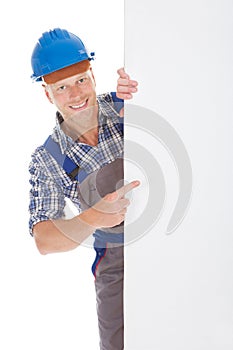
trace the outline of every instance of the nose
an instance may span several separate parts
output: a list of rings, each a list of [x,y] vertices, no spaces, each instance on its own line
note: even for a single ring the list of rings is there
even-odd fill
[[[69,93],[70,93],[69,96],[70,94],[70,98],[73,98],[77,99],[77,98],[81,100],[80,93],[81,93],[80,89],[78,85],[73,85],[75,86],[71,86]]]

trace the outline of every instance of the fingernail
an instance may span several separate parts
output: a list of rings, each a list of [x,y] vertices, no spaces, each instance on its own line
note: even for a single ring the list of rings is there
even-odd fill
[[[140,185],[140,181],[136,180],[134,182],[135,186],[139,186]]]

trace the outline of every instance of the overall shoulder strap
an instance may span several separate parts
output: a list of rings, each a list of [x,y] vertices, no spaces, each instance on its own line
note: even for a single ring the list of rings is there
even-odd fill
[[[115,109],[119,114],[120,110],[124,107],[124,100],[119,98],[116,96],[116,92],[111,92],[112,99],[114,103],[114,107]]]
[[[45,149],[50,153],[57,162],[64,170],[71,179],[72,180],[76,180],[80,183],[86,178],[88,174],[76,164],[66,155],[61,153],[61,150],[59,144],[53,140],[51,134],[47,139],[44,144]]]
[[[124,100],[119,98],[116,96],[116,92],[111,92],[111,96],[114,103],[114,109],[115,109],[118,114],[120,111],[124,106]],[[118,117],[118,124],[122,133],[124,132],[124,118],[122,117]]]

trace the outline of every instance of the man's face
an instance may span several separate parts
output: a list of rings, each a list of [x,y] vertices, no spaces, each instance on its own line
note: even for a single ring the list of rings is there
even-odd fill
[[[50,102],[54,104],[65,120],[66,120],[82,111],[90,111],[90,115],[96,111],[97,102],[96,99],[95,82],[93,74],[91,70],[60,80],[53,84],[45,85],[45,91],[48,98]]]

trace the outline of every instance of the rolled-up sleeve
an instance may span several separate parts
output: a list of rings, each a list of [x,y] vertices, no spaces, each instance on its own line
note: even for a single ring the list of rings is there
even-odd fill
[[[54,177],[49,173],[48,168],[39,162],[37,158],[34,156],[29,166],[30,179],[29,181],[31,186],[30,193],[29,211],[30,215],[29,222],[29,226],[30,234],[32,234],[33,226],[37,223],[41,221],[60,218],[64,215],[63,214],[65,203],[65,199],[64,192],[61,186],[56,182]]]

